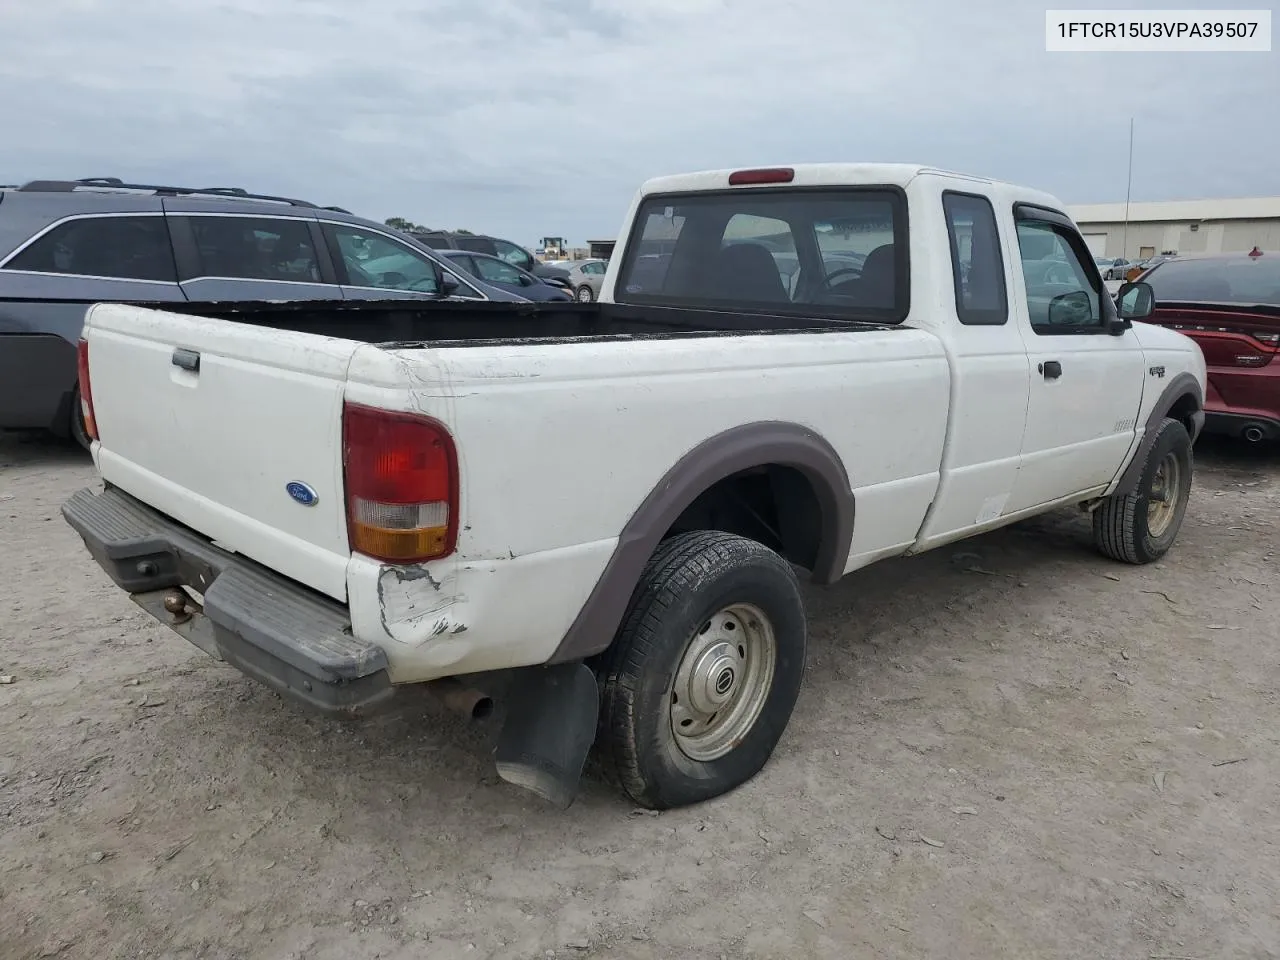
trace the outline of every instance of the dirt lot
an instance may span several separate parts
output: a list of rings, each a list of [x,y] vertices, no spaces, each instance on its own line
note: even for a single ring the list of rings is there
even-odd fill
[[[1085,521],[1068,511],[913,560],[883,564],[811,596],[812,636],[807,688],[774,761],[747,787],[708,805],[652,817],[593,782],[570,811],[553,811],[490,775],[484,727],[466,727],[415,695],[381,719],[355,727],[306,716],[151,622],[107,581],[58,514],[59,503],[94,476],[86,458],[50,441],[0,435],[0,673],[13,678],[0,692],[0,958],[384,958],[695,957],[1198,958],[1280,957],[1280,696],[1280,454],[1202,445],[1194,500],[1175,552],[1153,568],[1115,566],[1092,553]]]

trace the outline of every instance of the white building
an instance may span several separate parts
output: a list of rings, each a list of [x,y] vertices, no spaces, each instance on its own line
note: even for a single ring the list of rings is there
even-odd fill
[[[1129,203],[1127,232],[1125,225],[1125,202],[1068,206],[1067,211],[1079,226],[1087,243],[1095,255],[1111,258],[1139,259],[1166,253],[1229,252],[1250,250],[1255,246],[1262,250],[1280,250],[1280,197],[1152,202]]]

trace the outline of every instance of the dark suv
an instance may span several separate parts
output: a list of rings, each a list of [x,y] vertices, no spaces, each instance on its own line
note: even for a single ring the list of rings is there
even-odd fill
[[[395,230],[340,209],[287,198],[252,194],[237,188],[184,188],[130,184],[109,177],[74,181],[40,181],[0,189],[0,428],[47,428],[85,443],[77,393],[77,346],[86,306],[98,301],[165,302],[237,300],[440,298],[521,301],[518,297],[461,275],[424,245]]]

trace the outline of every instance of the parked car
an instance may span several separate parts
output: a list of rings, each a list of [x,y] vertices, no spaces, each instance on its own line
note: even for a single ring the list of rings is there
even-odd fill
[[[568,271],[540,261],[527,249],[510,241],[485,235],[444,231],[414,232],[414,237],[432,249],[440,251],[452,249],[484,254],[497,257],[545,280],[568,281]]]
[[[1124,280],[1127,272],[1133,264],[1125,258],[1114,258],[1103,271],[1104,280]]]
[[[1133,262],[1127,267],[1124,273],[1124,278],[1131,281],[1141,279],[1146,271],[1173,258],[1174,254],[1163,254]]]
[[[300,703],[345,717],[383,706],[402,685],[425,682],[465,713],[505,690],[507,706],[494,753],[501,777],[567,805],[594,739],[605,770],[636,803],[659,809],[707,800],[747,781],[766,764],[795,707],[805,663],[806,621],[796,568],[823,584],[884,558],[920,553],[1059,507],[1079,505],[1090,519],[1096,549],[1117,562],[1152,563],[1172,547],[1187,507],[1206,382],[1201,350],[1181,333],[1142,323],[1153,299],[1143,283],[1108,297],[1080,232],[1050,194],[905,164],[821,164],[664,177],[642,185],[594,308],[573,304],[175,304],[165,309],[113,304],[91,306],[80,351],[87,419],[102,480],[66,503],[62,513],[117,585],[195,644]],[[809,238],[830,223],[872,245],[856,276],[826,274],[817,244],[796,244],[802,279],[789,294],[767,244],[751,242],[743,221]],[[663,268],[637,275],[649,230],[680,231]],[[1050,281],[1041,260],[1068,265]]]
[[[600,259],[589,259],[580,261],[573,261],[568,268],[568,279],[576,300],[580,302],[591,302],[599,298],[607,269],[608,261]]]
[[[442,250],[437,251],[442,258],[455,265],[472,277],[535,302],[570,301],[574,298],[559,284],[542,279],[497,257],[460,250]]]
[[[1207,363],[1208,388],[1205,398],[1206,432],[1225,434],[1253,442],[1280,440],[1280,252],[1254,249],[1248,253],[1179,256],[1165,260],[1143,273],[1143,281],[1152,287],[1157,303],[1151,322],[1183,332],[1199,344]]]
[[[333,207],[230,188],[197,189],[131,184],[110,177],[71,181],[36,181],[0,191],[0,428],[45,428],[87,444],[76,387],[76,348],[86,304],[96,301],[162,302],[458,296],[499,302],[525,299],[471,279],[445,288],[444,263],[429,249],[393,229]]]

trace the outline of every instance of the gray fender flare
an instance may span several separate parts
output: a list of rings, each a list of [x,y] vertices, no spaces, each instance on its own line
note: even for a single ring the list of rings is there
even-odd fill
[[[825,439],[809,428],[794,423],[769,421],[742,425],[709,438],[691,449],[671,468],[637,508],[623,530],[617,546],[587,600],[548,663],[557,663],[581,659],[601,652],[610,645],[647,563],[666,532],[697,497],[722,479],[751,468],[770,464],[794,468],[810,482],[818,499],[823,529],[811,578],[818,583],[830,583],[841,578],[852,540],[855,506],[848,475],[838,454]]]
[[[1205,421],[1203,393],[1199,382],[1192,373],[1183,372],[1175,376],[1166,386],[1150,412],[1146,422],[1143,436],[1131,459],[1123,472],[1113,494],[1125,495],[1134,491],[1137,487],[1147,455],[1155,440],[1155,434],[1160,424],[1178,402],[1190,395],[1195,401],[1195,410],[1192,415],[1191,439],[1194,443]]]

